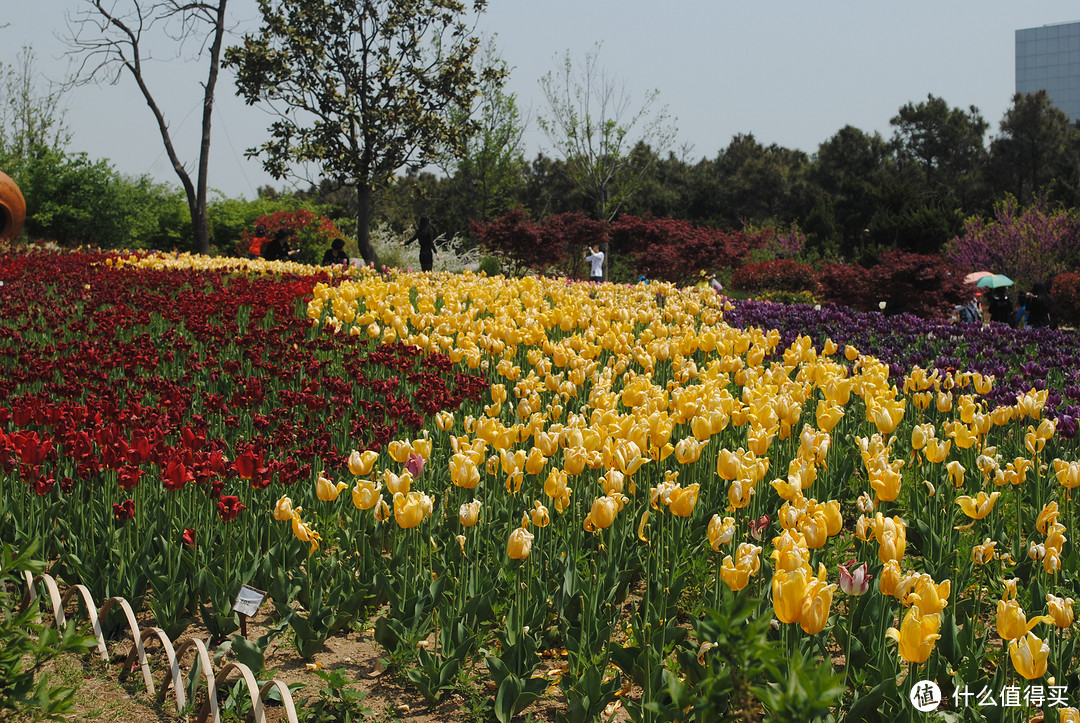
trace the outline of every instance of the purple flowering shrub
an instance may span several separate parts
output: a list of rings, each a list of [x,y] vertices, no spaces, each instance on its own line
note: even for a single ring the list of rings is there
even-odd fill
[[[1039,197],[1030,206],[1022,207],[1014,198],[1010,197],[996,205],[993,220],[974,216],[966,221],[964,233],[946,244],[944,250],[946,258],[954,265],[966,271],[984,270],[1007,275],[1021,287],[1028,288],[1036,283],[1049,281],[1055,275],[1069,270],[1080,253],[1080,214],[1070,209],[1052,208],[1044,197]]]

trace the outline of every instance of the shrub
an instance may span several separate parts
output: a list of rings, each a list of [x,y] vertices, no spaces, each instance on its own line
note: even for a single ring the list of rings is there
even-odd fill
[[[1044,197],[1037,198],[1030,206],[1023,207],[1011,196],[996,205],[992,221],[976,217],[966,221],[964,233],[946,244],[944,251],[947,259],[954,265],[966,271],[986,270],[1006,274],[1022,287],[1029,287],[1068,270],[1075,263],[1080,252],[1080,216],[1074,211],[1051,207]]]
[[[881,254],[877,264],[868,268],[854,265],[826,264],[817,275],[822,301],[844,305],[862,311],[878,310],[880,302],[885,302],[885,312],[889,314],[911,313],[924,318],[948,318],[956,305],[964,303],[972,297],[973,289],[963,283],[961,273],[942,261],[939,256],[909,253],[901,250],[892,250]]]
[[[582,212],[556,214],[548,217],[541,224],[540,228],[545,248],[550,255],[552,265],[557,266],[558,272],[570,278],[581,278],[586,267],[584,260],[586,247],[591,245],[602,246],[607,242],[610,229],[609,223],[589,218]],[[608,277],[614,279],[614,270],[609,264]]]
[[[530,218],[527,212],[519,207],[490,222],[470,222],[470,233],[478,242],[484,251],[496,255],[508,263],[510,273],[516,273],[526,269],[536,270],[545,267],[553,257],[558,256],[558,250],[546,248],[540,228]]]
[[[1074,326],[1080,323],[1080,274],[1073,272],[1059,274],[1053,278],[1051,290],[1051,318],[1054,323],[1063,323]]]
[[[795,291],[770,290],[754,295],[755,300],[766,301],[791,305],[792,304],[798,304],[815,305],[819,304],[819,300],[811,291]]]
[[[628,216],[623,216],[612,225],[612,246],[616,253],[627,254],[634,259],[637,274],[678,283],[690,283],[702,270],[717,271],[724,268],[741,266],[749,250],[763,243],[760,234],[749,234],[742,232],[730,232],[704,227],[696,227],[685,221]]]
[[[306,209],[299,209],[295,211],[278,211],[271,214],[259,216],[254,225],[264,225],[270,237],[279,229],[289,229],[295,233],[295,247],[298,252],[293,260],[314,265],[320,263],[324,252],[335,238],[341,236],[341,232],[330,219]],[[241,233],[238,254],[245,256],[253,234],[253,229],[246,229]]]
[[[732,287],[736,290],[753,293],[769,290],[796,292],[801,291],[813,292],[817,286],[814,269],[810,265],[791,259],[775,259],[771,260],[748,264],[735,271],[732,277]]]

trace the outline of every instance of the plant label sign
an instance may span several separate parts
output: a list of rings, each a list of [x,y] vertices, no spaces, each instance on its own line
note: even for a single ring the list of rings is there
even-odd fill
[[[254,588],[246,584],[241,587],[233,606],[233,611],[247,617],[253,617],[265,599],[267,593]]]

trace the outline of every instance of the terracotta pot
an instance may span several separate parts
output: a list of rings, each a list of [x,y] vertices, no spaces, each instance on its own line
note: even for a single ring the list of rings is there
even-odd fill
[[[21,231],[25,217],[26,207],[25,200],[17,184],[5,173],[0,172],[0,238],[15,239]]]

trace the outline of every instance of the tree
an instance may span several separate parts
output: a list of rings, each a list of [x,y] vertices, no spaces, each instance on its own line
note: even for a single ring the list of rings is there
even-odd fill
[[[524,156],[523,136],[525,123],[517,107],[516,96],[503,90],[501,75],[506,72],[505,62],[499,58],[493,42],[489,40],[484,47],[481,62],[484,67],[500,68],[500,76],[481,81],[474,108],[461,112],[459,122],[474,121],[460,151],[448,147],[445,160],[440,164],[452,179],[451,187],[462,228],[467,220],[489,221],[513,208],[518,202],[525,183],[526,162]]]
[[[914,158],[922,167],[927,186],[938,183],[954,188],[961,179],[977,174],[985,159],[984,140],[988,125],[975,106],[970,106],[967,111],[959,108],[950,108],[945,100],[930,94],[925,102],[904,104],[889,123],[896,128],[894,136],[902,156]]]
[[[226,64],[236,70],[238,93],[249,104],[264,103],[277,118],[269,128],[271,139],[248,154],[263,157],[263,167],[276,178],[299,173],[311,163],[338,184],[355,186],[357,198],[357,238],[363,259],[377,263],[369,232],[373,189],[388,182],[402,168],[419,168],[437,159],[447,147],[460,150],[472,123],[459,124],[454,112],[469,107],[482,82],[499,80],[505,72],[495,68],[475,68],[473,62],[479,43],[465,24],[466,4],[457,0],[414,0],[408,3],[377,0],[258,0],[263,27],[226,52]],[[473,0],[473,13],[483,12],[486,0]]]
[[[1076,183],[1076,155],[1069,152],[1074,144],[1077,133],[1071,126],[1067,115],[1052,104],[1045,90],[1032,94],[1014,94],[1011,107],[1007,109],[1000,124],[1000,133],[991,143],[992,167],[1000,188],[1010,192],[1023,202],[1030,201],[1042,189],[1053,180]],[[1074,194],[1068,201],[1075,204],[1076,198]]]
[[[656,108],[660,91],[651,90],[637,106],[624,85],[609,77],[600,65],[598,49],[587,55],[583,66],[576,70],[568,50],[558,72],[548,72],[540,81],[548,108],[548,115],[538,118],[539,125],[555,149],[555,154],[565,161],[565,167],[572,180],[592,202],[596,219],[611,220],[637,188],[649,166],[647,162],[667,151],[676,133],[665,106]],[[640,143],[652,148],[652,154],[632,154],[632,149]]]
[[[126,73],[134,80],[155,118],[167,155],[184,189],[191,215],[196,249],[199,253],[209,253],[210,229],[207,202],[207,188],[210,152],[212,113],[226,24],[226,0],[83,0],[84,10],[70,18],[74,32],[69,41],[74,53],[82,59],[73,83],[84,84],[103,79],[114,85]],[[176,41],[177,53],[188,42],[195,42],[207,62],[203,93],[201,132],[196,178],[192,179],[174,144],[167,120],[157,101],[145,64],[163,36]]]
[[[40,149],[65,150],[70,142],[70,135],[65,122],[65,115],[61,103],[62,89],[51,87],[43,93],[38,91],[34,52],[29,48],[23,48],[18,57],[18,66],[14,68],[0,67],[0,90],[6,102],[0,105],[0,162],[10,175],[14,175],[14,169]]]

